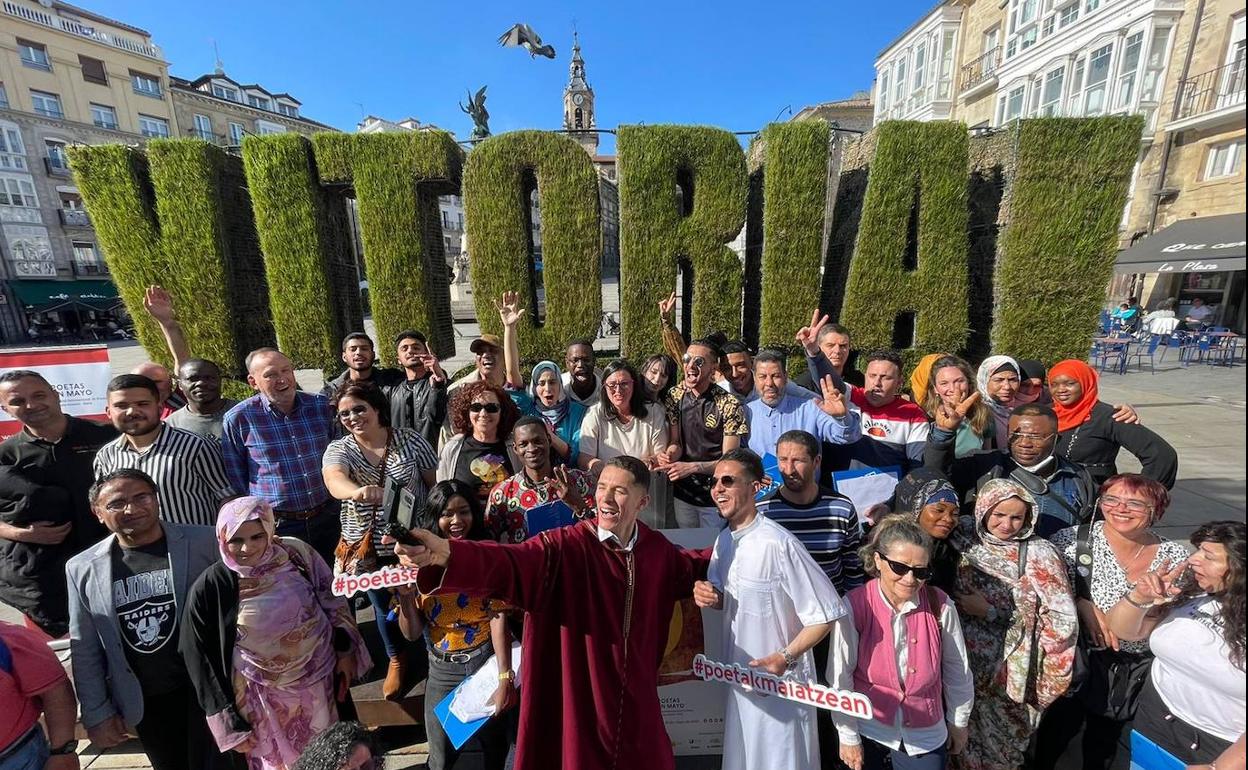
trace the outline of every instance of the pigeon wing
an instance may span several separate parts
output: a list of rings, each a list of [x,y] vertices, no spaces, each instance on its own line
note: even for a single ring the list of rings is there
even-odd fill
[[[518,23],[514,25],[499,37],[498,41],[500,45],[513,47],[521,45],[523,41],[522,37],[526,26]]]
[[[542,41],[539,35],[528,24],[520,24],[516,26],[521,27],[522,41],[531,43],[535,47],[539,47],[542,45]]]

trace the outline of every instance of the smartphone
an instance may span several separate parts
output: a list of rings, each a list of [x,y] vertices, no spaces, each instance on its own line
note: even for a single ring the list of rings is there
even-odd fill
[[[415,545],[419,542],[409,533],[415,526],[415,512],[417,505],[416,495],[409,489],[398,485],[391,480],[387,480],[386,493],[386,503],[387,533],[400,543],[407,545]]]

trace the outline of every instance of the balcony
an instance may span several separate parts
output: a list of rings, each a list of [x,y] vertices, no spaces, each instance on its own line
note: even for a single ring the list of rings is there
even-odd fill
[[[1179,82],[1176,98],[1176,117],[1165,128],[1170,131],[1209,127],[1242,119],[1245,111],[1245,61],[1242,57],[1230,63]]]
[[[48,156],[43,158],[46,172],[50,176],[54,176],[67,177],[71,175],[70,169],[67,160],[62,157]]]
[[[963,98],[970,97],[995,87],[997,83],[996,73],[1000,65],[1001,55],[1001,50],[999,46],[986,52],[976,59],[961,67],[958,85],[959,95]]]
[[[87,211],[80,209],[72,209],[62,208],[58,210],[59,219],[62,225],[68,227],[92,227]]]
[[[107,276],[108,272],[106,266],[101,262],[86,262],[75,260],[71,262],[72,274],[76,277],[92,277]]]
[[[120,35],[102,31],[81,22],[47,13],[42,10],[28,7],[9,0],[5,0],[2,6],[4,13],[44,27],[91,39],[97,42],[158,61],[163,62],[163,55],[159,47]]]

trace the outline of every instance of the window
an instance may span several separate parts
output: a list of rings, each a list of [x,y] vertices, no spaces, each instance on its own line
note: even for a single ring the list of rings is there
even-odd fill
[[[3,83],[0,83],[0,108],[8,108],[9,106],[7,94]]]
[[[45,45],[38,43],[18,38],[16,42],[18,47],[20,59],[24,66],[45,70],[51,70],[50,60]]]
[[[1038,32],[1037,28],[1033,26],[1022,33],[1019,37],[1020,50],[1026,50],[1031,47],[1037,42],[1038,36]]]
[[[1041,37],[1048,37],[1054,32],[1056,21],[1056,16],[1050,15],[1043,22],[1041,30]]]
[[[16,124],[5,121],[0,121],[0,170],[23,171],[28,170],[24,146],[19,128]]]
[[[38,208],[38,202],[32,182],[27,178],[5,175],[0,175],[0,205],[5,206]]]
[[[1089,13],[1098,9],[1101,4],[1101,0],[1086,0],[1085,7],[1085,12]]]
[[[1243,166],[1245,142],[1242,138],[1236,141],[1211,146],[1208,151],[1207,161],[1204,176],[1206,180],[1233,176],[1239,173]]]
[[[448,253],[453,252],[452,243],[452,239],[449,237],[444,237],[444,251]]]
[[[902,58],[896,64],[895,76],[894,97],[893,101],[896,108],[900,108],[904,101],[905,93],[907,69],[906,59]]]
[[[1074,22],[1078,19],[1080,7],[1078,2],[1074,2],[1061,10],[1059,17],[1059,27],[1063,29]]]
[[[198,138],[211,141],[214,137],[211,120],[209,116],[198,114],[193,115],[194,129],[194,133]]]
[[[457,213],[457,229],[463,232],[464,228],[464,213]]]
[[[1007,59],[1013,57],[1017,52],[1018,39],[1015,37],[1009,39],[1006,46],[1005,56]]]
[[[1086,60],[1080,56],[1075,62],[1070,80],[1070,94],[1067,99],[1066,116],[1079,116],[1082,103],[1082,90],[1086,68]]]
[[[1161,77],[1166,65],[1169,39],[1171,28],[1167,27],[1159,27],[1154,30],[1145,64],[1140,97],[1142,103],[1156,103],[1159,99],[1159,88],[1161,84]]]
[[[983,33],[981,55],[983,58],[982,71],[985,78],[995,71],[998,55],[988,55],[998,51],[999,46],[1000,28],[995,26]]]
[[[998,124],[1003,125],[1018,118],[1022,115],[1024,104],[1024,99],[1026,90],[1025,86],[1020,86],[1009,92],[1007,96],[1002,99],[998,111]]]
[[[72,245],[74,257],[74,261],[80,266],[94,266],[98,269],[99,263],[99,259],[95,244],[90,242],[85,242],[73,241]]]
[[[116,130],[118,126],[116,113],[113,107],[106,105],[91,103],[90,108],[93,124],[99,127]]]
[[[276,124],[261,120],[256,120],[257,133],[261,135],[266,135],[282,133],[286,133],[286,128],[280,124]]]
[[[1089,58],[1087,81],[1085,88],[1083,115],[1088,116],[1095,116],[1101,114],[1105,111],[1106,92],[1112,52],[1112,44],[1108,44],[1093,51]]]
[[[232,145],[241,145],[245,131],[244,127],[241,123],[231,122],[229,124],[229,140]]]
[[[168,121],[162,118],[139,115],[139,124],[140,132],[144,137],[153,138],[166,138],[170,137]]]
[[[100,60],[85,56],[79,54],[79,60],[83,78],[85,81],[103,85],[107,85],[108,81],[104,62]]]
[[[1120,110],[1129,108],[1136,94],[1137,71],[1140,63],[1144,33],[1141,31],[1131,35],[1126,39],[1118,69],[1119,73],[1115,99],[1115,109]]]
[[[139,94],[156,98],[161,98],[162,95],[160,81],[156,76],[132,70],[130,72],[134,92]]]
[[[294,105],[279,103],[278,108],[279,113],[285,116],[294,118],[298,116],[298,108]]]
[[[447,210],[441,211],[442,221],[442,227],[447,230],[451,229],[451,225],[450,214]]]
[[[65,143],[57,140],[45,140],[45,149],[49,170],[68,171],[69,167],[68,161],[65,149]]]
[[[956,31],[948,30],[943,34],[937,89],[937,98],[946,99],[950,97],[952,81],[956,39]]]
[[[271,111],[271,102],[266,98],[248,94],[247,101],[250,106],[267,111]]]
[[[220,85],[212,84],[212,93],[215,97],[235,102],[239,102],[239,92],[235,89]]]
[[[926,41],[921,41],[916,48],[914,56],[914,62],[912,92],[917,92],[921,90],[925,84],[927,53]]]
[[[1230,37],[1221,81],[1218,85],[1218,108],[1244,103],[1245,95],[1245,13],[1240,13],[1232,19]]]
[[[889,108],[889,68],[886,67],[881,73],[877,93],[877,107],[879,115],[886,115]]]
[[[1061,115],[1061,103],[1065,72],[1065,68],[1063,67],[1051,71],[1045,76],[1040,106],[1040,115],[1046,117],[1056,117]]]
[[[33,109],[35,113],[48,117],[57,118],[64,118],[63,113],[58,95],[46,92],[31,90],[31,96]]]

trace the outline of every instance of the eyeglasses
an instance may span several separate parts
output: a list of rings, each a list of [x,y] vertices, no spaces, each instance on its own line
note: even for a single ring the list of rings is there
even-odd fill
[[[351,416],[361,416],[367,412],[369,408],[368,405],[360,404],[348,409],[340,410],[337,412],[337,416],[340,420],[345,419]]]
[[[682,362],[686,365],[699,369],[703,368],[706,364],[706,359],[701,356],[692,356],[686,353],[682,358]]]
[[[129,499],[112,500],[104,505],[105,510],[115,514],[124,512],[127,508],[134,507],[148,507],[155,501],[155,495],[151,493],[141,493]]]
[[[1048,441],[1056,435],[1055,433],[1043,434],[1024,433],[1015,431],[1009,434],[1009,438],[1010,442],[1015,442],[1026,441],[1029,443],[1044,443]]]
[[[882,555],[878,555],[880,559],[887,563],[893,573],[899,577],[903,577],[907,574],[913,572],[915,578],[920,581],[927,581],[931,576],[932,570],[930,566],[916,567],[900,562],[892,560]]]
[[[731,488],[738,481],[737,477],[730,475],[722,475],[724,476],[712,477],[712,485],[718,484],[726,488]]]
[[[1120,498],[1115,496],[1105,495],[1100,498],[1100,506],[1102,510],[1106,508],[1126,508],[1129,512],[1139,514],[1148,514],[1152,512],[1152,505],[1140,500],[1131,500]]]
[[[489,414],[496,414],[500,412],[501,408],[499,404],[495,403],[471,403],[468,408],[469,412],[476,413],[483,411]]]
[[[613,383],[606,383],[604,386],[608,392],[616,393],[625,392],[632,389],[634,384],[632,381],[623,381],[625,382]]]

